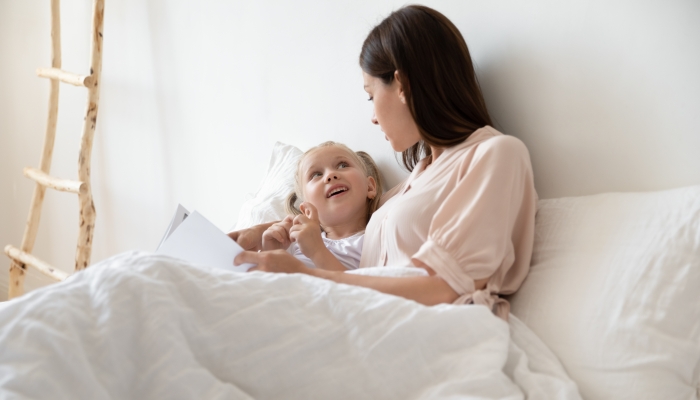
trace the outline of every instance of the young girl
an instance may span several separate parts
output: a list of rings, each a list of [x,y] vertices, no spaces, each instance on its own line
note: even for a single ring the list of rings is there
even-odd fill
[[[343,271],[349,269],[356,269],[359,265],[365,228],[373,212],[377,209],[382,188],[382,183],[376,165],[371,157],[365,152],[354,152],[345,145],[333,142],[325,142],[307,151],[299,161],[295,178],[295,190],[288,198],[286,208],[290,215],[283,220],[274,224],[263,233],[263,250],[285,249],[309,267]],[[298,209],[294,206],[298,200],[302,201]]]

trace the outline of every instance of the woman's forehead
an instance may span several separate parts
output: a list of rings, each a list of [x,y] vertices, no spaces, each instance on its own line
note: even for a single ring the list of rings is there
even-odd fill
[[[370,75],[363,71],[363,80],[364,88],[365,90],[372,89],[376,84],[376,83],[380,81],[379,78]]]

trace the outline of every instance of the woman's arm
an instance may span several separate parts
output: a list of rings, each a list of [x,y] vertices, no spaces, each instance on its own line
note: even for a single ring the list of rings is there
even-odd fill
[[[322,270],[311,270],[311,275],[331,280],[337,283],[342,283],[366,287],[385,293],[394,295],[406,298],[428,306],[444,303],[452,303],[459,297],[458,293],[451,288],[443,279],[436,275],[417,277],[384,277],[349,274],[341,272]]]
[[[227,234],[231,239],[235,241],[245,250],[257,251],[262,249],[262,236],[265,231],[274,224],[281,221],[273,221],[273,222],[256,225],[245,229],[230,232]]]
[[[239,254],[234,261],[236,265],[244,263],[258,264],[254,270],[271,272],[302,273],[340,283],[366,287],[385,293],[407,298],[428,306],[437,304],[454,302],[459,296],[443,279],[436,275],[424,277],[382,277],[348,274],[342,272],[308,268],[303,263],[284,251],[255,252],[246,251]]]

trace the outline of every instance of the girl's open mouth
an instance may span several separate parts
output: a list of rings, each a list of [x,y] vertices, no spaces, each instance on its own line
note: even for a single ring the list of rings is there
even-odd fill
[[[337,186],[328,191],[326,197],[329,198],[344,193],[349,190],[346,186]]]

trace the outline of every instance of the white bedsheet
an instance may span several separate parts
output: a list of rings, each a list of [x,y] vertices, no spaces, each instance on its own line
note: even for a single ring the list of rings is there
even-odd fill
[[[576,387],[551,353],[526,326],[513,318],[510,325],[492,315],[485,307],[443,305],[429,308],[414,302],[363,288],[337,284],[308,276],[260,273],[236,273],[202,268],[162,256],[143,253],[124,253],[95,265],[61,283],[34,292],[9,302],[0,309],[0,398],[28,398],[239,399],[439,399],[443,398],[514,399],[530,398],[579,399]]]

